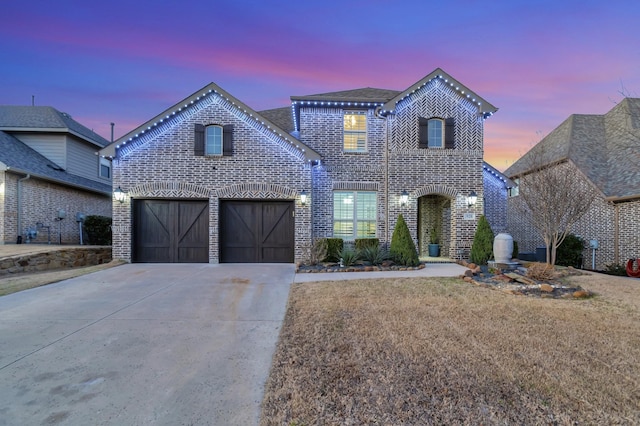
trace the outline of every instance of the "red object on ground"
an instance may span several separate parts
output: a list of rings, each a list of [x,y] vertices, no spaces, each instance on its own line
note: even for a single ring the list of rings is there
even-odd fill
[[[634,259],[629,259],[627,262],[626,267],[626,271],[628,276],[633,277],[640,278],[640,258],[635,260],[636,261],[638,265],[638,269],[634,270]]]

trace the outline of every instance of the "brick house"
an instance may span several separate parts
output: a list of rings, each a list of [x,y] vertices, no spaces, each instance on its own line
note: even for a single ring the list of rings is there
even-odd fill
[[[527,165],[532,155],[543,156],[545,165],[578,171],[583,180],[574,184],[591,185],[598,195],[588,212],[572,229],[572,233],[581,237],[588,243],[592,240],[598,241],[595,257],[595,268],[601,270],[611,263],[621,264],[630,258],[640,257],[640,156],[638,149],[640,145],[640,98],[626,98],[604,115],[573,114],[544,138],[503,173],[519,183],[519,177],[527,173]],[[510,192],[508,203],[508,229],[518,244],[521,252],[531,252],[545,244],[526,217],[521,217],[517,209],[519,187],[515,186]],[[583,255],[585,267],[592,267],[593,252],[587,243]]]
[[[102,156],[113,160],[114,186],[126,194],[122,203],[114,201],[114,257],[136,262],[289,262],[305,260],[312,241],[321,237],[340,237],[346,240],[377,237],[382,243],[389,243],[399,213],[404,215],[420,252],[425,253],[431,228],[439,234],[444,257],[459,258],[468,256],[479,215],[485,212],[485,179],[501,182],[491,186],[492,198],[502,200],[502,207],[486,211],[499,226],[505,226],[506,178],[483,161],[483,124],[497,109],[442,70],[437,69],[404,91],[367,88],[305,96],[293,96],[291,106],[258,113],[213,83],[200,90],[135,129],[101,151]],[[469,204],[469,194],[476,194],[478,203]]]
[[[54,243],[79,244],[80,233],[75,214],[111,216],[111,163],[95,154],[109,142],[74,120],[67,114],[46,106],[0,106],[0,244],[21,242]],[[60,220],[62,214],[65,218]]]

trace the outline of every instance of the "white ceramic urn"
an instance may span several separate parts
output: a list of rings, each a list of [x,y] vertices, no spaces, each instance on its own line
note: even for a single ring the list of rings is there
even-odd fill
[[[494,238],[493,247],[494,257],[496,263],[507,263],[511,262],[513,250],[513,239],[511,235],[507,233],[500,233]]]

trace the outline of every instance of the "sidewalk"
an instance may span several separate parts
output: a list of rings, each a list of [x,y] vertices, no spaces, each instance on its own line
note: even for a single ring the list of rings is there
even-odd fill
[[[410,277],[456,277],[463,274],[468,269],[455,263],[428,263],[424,269],[407,271],[386,271],[364,272],[344,272],[322,273],[297,273],[294,278],[294,282],[298,283],[322,281],[334,281],[364,279],[387,278]]]

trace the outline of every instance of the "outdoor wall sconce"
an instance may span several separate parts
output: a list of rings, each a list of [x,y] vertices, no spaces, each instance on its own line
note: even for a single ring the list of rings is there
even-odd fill
[[[126,195],[124,191],[122,190],[120,186],[119,186],[114,192],[113,194],[115,199],[116,200],[121,203],[122,203],[125,201]]]
[[[403,190],[400,197],[401,206],[405,207],[408,203],[409,194],[408,193],[406,190]]]
[[[477,194],[476,192],[472,190],[467,197],[468,207],[471,207],[476,204],[477,200]]]
[[[302,206],[305,206],[307,202],[308,194],[305,190],[304,190],[300,192],[300,201]]]

